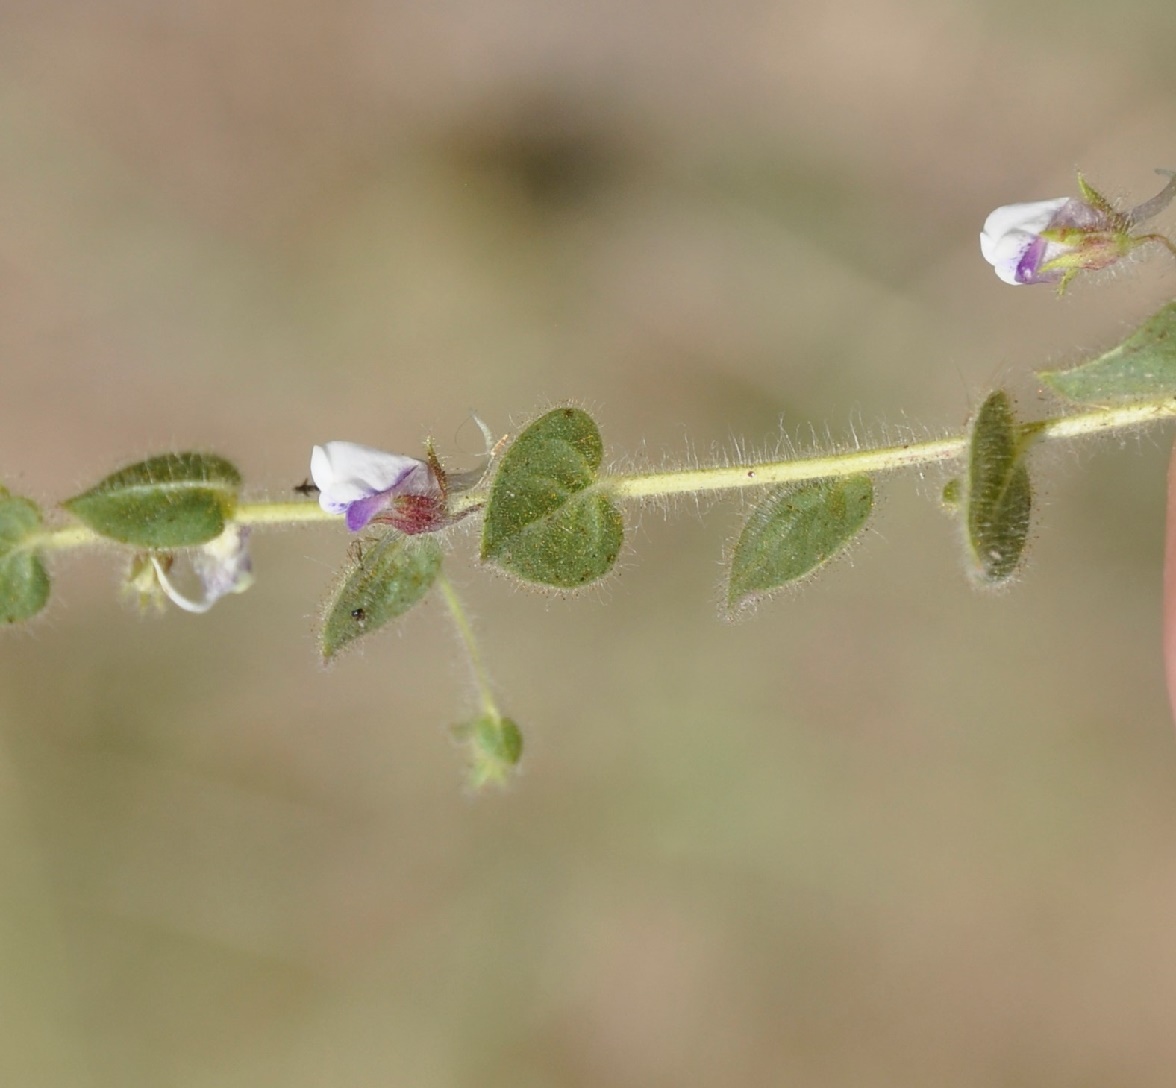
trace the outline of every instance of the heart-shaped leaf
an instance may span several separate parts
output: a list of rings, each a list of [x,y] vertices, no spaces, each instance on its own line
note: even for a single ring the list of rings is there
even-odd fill
[[[241,478],[236,466],[216,455],[189,452],[158,455],[114,473],[89,490],[65,502],[63,506],[101,536],[142,548],[167,550],[198,545],[219,537],[236,507]]]
[[[1150,318],[1135,332],[1119,345],[1098,358],[1068,370],[1042,372],[1038,375],[1045,384],[1067,399],[1081,404],[1115,406],[1176,396],[1176,303],[1170,303]]]
[[[752,511],[744,526],[732,556],[727,596],[728,607],[733,611],[811,573],[842,551],[865,526],[873,504],[873,483],[867,475],[852,476],[780,485],[771,489]]]
[[[991,394],[982,405],[972,426],[966,494],[965,520],[970,574],[979,585],[997,586],[1013,575],[1019,563],[1028,537],[1032,499],[1032,487],[1024,455],[1033,434],[1016,423],[1009,396],[1001,390]]]
[[[528,426],[507,450],[497,471],[486,506],[480,556],[524,580],[563,589],[577,589],[603,577],[613,567],[623,543],[623,519],[614,502],[595,485],[603,454],[602,438],[592,417],[579,408],[565,407],[547,413]]]
[[[326,610],[320,635],[320,648],[324,661],[329,661],[343,648],[360,638],[369,635],[408,611],[425,596],[440,572],[443,552],[434,537],[427,535],[407,537],[394,530],[366,547],[360,546],[358,559],[340,584]]]
[[[50,578],[39,555],[27,542],[40,528],[41,518],[37,506],[28,499],[13,496],[0,487],[0,623],[9,624],[29,618],[44,608],[50,593]]]

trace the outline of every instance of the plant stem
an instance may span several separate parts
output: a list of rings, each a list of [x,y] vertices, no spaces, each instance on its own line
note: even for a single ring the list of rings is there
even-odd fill
[[[607,477],[602,482],[614,497],[636,499],[721,490],[729,490],[798,481],[890,471],[916,465],[949,461],[962,456],[967,447],[967,436],[807,458],[729,466]],[[1128,427],[1176,416],[1176,400],[1169,398],[1159,402],[1117,408],[1092,410],[1031,425],[1037,429],[1037,440],[1045,440],[1081,436]]]
[[[965,455],[968,442],[966,434],[937,440],[809,457],[625,475],[603,475],[597,485],[618,499],[644,499],[693,493],[733,490],[808,480],[892,471],[908,467],[952,461]],[[1176,417],[1176,398],[1166,397],[1157,401],[1116,408],[1083,409],[1072,415],[1023,424],[1040,441],[1097,434]],[[339,521],[341,516],[325,512],[313,501],[260,502],[240,503],[233,517],[239,524],[253,526],[287,525]],[[26,546],[57,551],[109,543],[84,525],[72,522],[46,530],[28,539]],[[479,676],[479,687],[486,682],[467,621],[452,588],[442,579],[442,590]],[[452,495],[451,512],[454,517],[473,512],[488,500],[488,488],[480,488]]]
[[[826,478],[892,470],[906,466],[951,460],[963,454],[967,439],[959,437],[936,441],[808,458],[730,466],[680,470],[604,478],[601,482],[614,497],[636,499],[723,490],[733,490],[796,481]]]
[[[483,714],[497,722],[502,718],[494,700],[489,679],[469,618],[459,597],[444,573],[440,573],[434,583],[441,593],[470,663]]]
[[[342,516],[324,511],[316,501],[286,501],[274,503],[257,502],[239,504],[233,519],[243,525],[293,524],[336,521]]]
[[[258,526],[306,524],[320,522],[325,523],[339,520],[341,516],[325,512],[316,502],[298,501],[256,502],[239,504],[232,518],[241,525]],[[47,529],[29,540],[30,546],[49,551],[60,551],[112,543],[85,525],[75,521],[68,524]]]

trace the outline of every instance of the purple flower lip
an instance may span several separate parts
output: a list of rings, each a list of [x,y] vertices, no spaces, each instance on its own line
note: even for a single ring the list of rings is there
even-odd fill
[[[982,254],[1003,281],[1014,285],[1035,282],[1034,278],[1048,247],[1041,235],[1068,201],[1066,197],[1051,200],[1006,206],[996,209],[987,218],[980,236]]]
[[[1017,284],[1025,284],[1039,282],[1038,271],[1044,259],[1048,246],[1046,240],[1040,236],[1035,236],[1024,249],[1014,271],[1014,277]]]

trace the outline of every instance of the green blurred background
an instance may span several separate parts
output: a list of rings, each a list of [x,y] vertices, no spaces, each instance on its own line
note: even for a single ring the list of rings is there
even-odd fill
[[[471,710],[469,682],[438,600],[326,672],[315,663],[315,614],[348,542],[334,526],[255,536],[256,588],[201,617],[138,618],[118,604],[111,555],[59,561],[50,612],[0,643],[0,1080],[16,1086],[518,1086],[1169,1086],[1176,1054],[1176,762],[1159,656],[1159,569],[1167,432],[1042,453],[1038,517],[1026,573],[1008,593],[977,595],[962,576],[956,530],[935,504],[941,475],[887,479],[876,521],[849,560],[734,626],[716,619],[721,553],[739,525],[739,501],[634,510],[620,577],[573,600],[532,594],[476,569],[467,533],[451,567],[473,610],[504,705],[528,737],[524,774],[507,794],[468,799],[447,725]],[[166,449],[211,448],[237,460],[258,495],[282,496],[305,476],[311,443],[339,437],[412,453],[429,432],[456,465],[478,449],[471,408],[500,433],[567,397],[592,408],[618,461],[648,465],[724,451],[950,433],[996,383],[1013,387],[1026,415],[1049,411],[1030,374],[1104,348],[1176,292],[1176,269],[1164,254],[1068,294],[1004,287],[978,255],[978,227],[996,204],[1073,193],[1075,168],[1130,203],[1159,190],[1153,167],[1176,167],[1176,8],[1169,3],[691,0],[177,3],[9,1],[0,5],[0,478],[49,505],[129,460]]]

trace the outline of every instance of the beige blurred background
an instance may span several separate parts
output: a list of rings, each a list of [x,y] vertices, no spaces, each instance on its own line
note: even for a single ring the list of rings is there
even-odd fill
[[[473,537],[460,538],[451,569],[473,608],[504,707],[526,730],[525,772],[509,793],[470,800],[448,729],[473,698],[439,601],[326,672],[316,664],[313,621],[347,538],[332,526],[255,536],[256,588],[203,616],[141,619],[118,604],[112,555],[63,557],[48,615],[0,640],[0,1084],[26,1086],[651,1088],[689,1085],[920,1086],[1171,1085],[1176,1050],[1176,756],[1159,663],[1159,564],[1167,431],[1044,453],[1032,554],[1020,584],[995,597],[973,593],[961,572],[955,529],[935,504],[942,476],[887,479],[876,521],[850,559],[738,625],[716,618],[721,553],[739,525],[739,501],[634,511],[621,576],[576,599],[545,598],[475,568]],[[568,397],[593,408],[616,458],[647,464],[750,447],[949,433],[997,382],[1015,389],[1026,414],[1048,412],[1030,373],[1099,350],[1176,293],[1176,267],[1162,254],[1067,296],[1001,285],[977,253],[979,224],[996,204],[1073,193],[1075,169],[1132,203],[1159,190],[1153,167],[1176,167],[1176,9],[1169,3],[692,0],[166,3],[0,2],[0,479],[50,506],[128,460],[167,449],[212,448],[239,461],[255,495],[281,496],[305,476],[311,443],[340,437],[412,453],[430,432],[455,465],[477,450],[471,408],[499,432]]]

